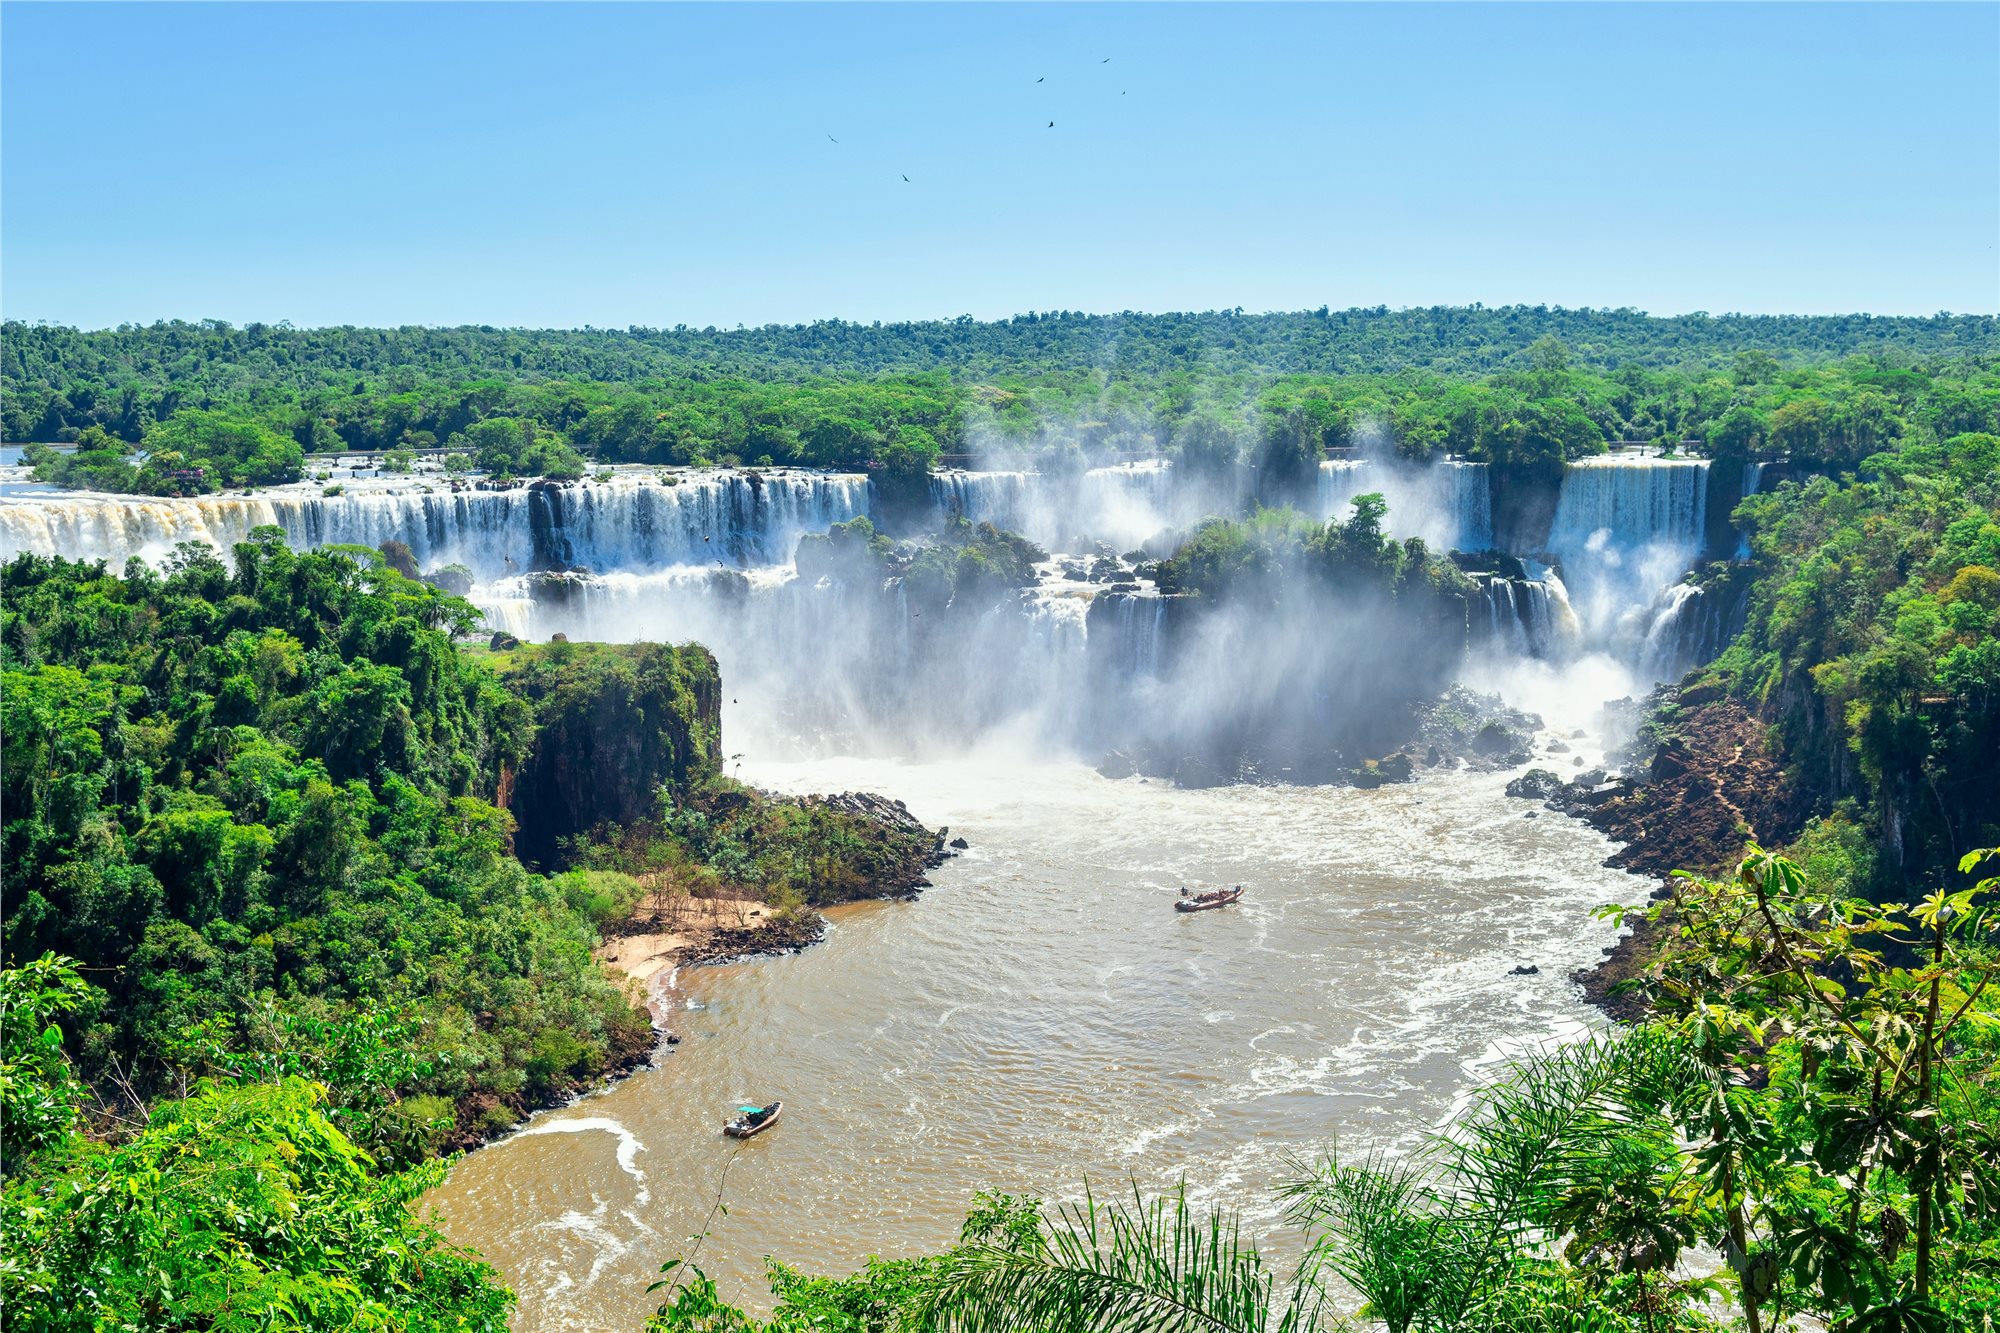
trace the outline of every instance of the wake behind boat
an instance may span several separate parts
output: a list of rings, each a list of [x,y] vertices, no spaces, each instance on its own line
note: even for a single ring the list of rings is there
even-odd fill
[[[1244,887],[1240,885],[1225,889],[1220,889],[1190,897],[1183,897],[1175,903],[1176,910],[1182,912],[1194,912],[1220,908],[1236,902],[1244,893]]]

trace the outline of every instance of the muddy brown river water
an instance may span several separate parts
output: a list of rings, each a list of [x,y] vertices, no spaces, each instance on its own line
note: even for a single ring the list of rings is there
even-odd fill
[[[1504,775],[1442,774],[1382,790],[1234,788],[1187,792],[1146,780],[1107,781],[1083,766],[972,759],[939,765],[844,759],[754,768],[745,775],[773,788],[882,791],[972,842],[916,903],[871,903],[836,911],[827,941],[801,955],[684,971],[661,997],[683,1042],[647,1070],[464,1158],[430,1201],[452,1237],[485,1253],[521,1295],[516,1330],[636,1330],[655,1304],[644,1288],[700,1225],[727,1172],[725,1204],[699,1259],[733,1299],[759,1301],[764,1255],[819,1272],[947,1244],[976,1189],[993,1188],[1061,1198],[1092,1184],[1164,1186],[1184,1176],[1193,1196],[1242,1208],[1254,1233],[1275,1225],[1267,1188],[1302,1154],[1410,1143],[1440,1120],[1492,1062],[1595,1022],[1565,977],[1615,937],[1588,909],[1644,896],[1645,883],[1600,865],[1610,845],[1591,829],[1503,796]],[[785,1100],[781,1124],[740,1146],[718,1133],[729,1108],[768,1096]],[[1180,885],[1248,884],[1239,906],[1187,916],[1170,910]]]

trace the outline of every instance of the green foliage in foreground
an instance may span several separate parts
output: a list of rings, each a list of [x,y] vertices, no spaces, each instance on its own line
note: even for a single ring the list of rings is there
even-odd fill
[[[72,961],[48,956],[27,967],[0,973],[0,1106],[7,1113],[6,1176],[0,1200],[0,1272],[8,1328],[39,1333],[135,1328],[156,1330],[395,1329],[419,1333],[502,1333],[513,1299],[485,1263],[453,1246],[411,1214],[412,1201],[443,1178],[442,1162],[386,1175],[327,1119],[322,1087],[292,1077],[272,1084],[199,1085],[190,1095],[158,1104],[137,1131],[114,1143],[93,1142],[80,1135],[82,1086],[45,1036],[77,1002],[83,986]]]
[[[847,1280],[804,1280],[774,1265],[775,1314],[767,1324],[722,1303],[704,1276],[677,1266],[654,1333],[752,1333],[756,1330],[1033,1330],[1037,1333],[1258,1333],[1326,1327],[1349,1288],[1363,1297],[1362,1319],[1392,1332],[1687,1333],[1825,1326],[1858,1333],[1988,1330],[2000,1322],[2000,1178],[1992,1070],[2000,1055],[2000,1011],[1987,990],[2000,968],[1993,903],[2000,879],[1903,907],[1844,900],[1811,887],[1795,864],[1752,849],[1733,881],[1679,880],[1675,940],[1652,974],[1660,1019],[1523,1060],[1475,1095],[1472,1106],[1411,1157],[1323,1162],[1281,1190],[1306,1258],[1289,1277],[1275,1270],[1229,1215],[1197,1211],[1182,1194],[1039,1209],[1008,1200],[1004,1226],[977,1214],[959,1245],[937,1257],[871,1265]],[[1684,1275],[1699,1246],[1723,1257],[1713,1276]]]

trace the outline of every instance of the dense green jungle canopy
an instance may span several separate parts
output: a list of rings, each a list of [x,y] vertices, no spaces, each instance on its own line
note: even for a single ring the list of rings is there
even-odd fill
[[[94,332],[10,322],[0,335],[0,432],[9,442],[80,443],[74,459],[45,458],[45,479],[109,489],[177,493],[298,479],[305,451],[443,448],[492,473],[578,477],[596,463],[805,465],[915,472],[950,456],[1017,450],[1078,459],[1111,452],[1168,452],[1210,463],[1268,456],[1287,467],[1331,449],[1381,441],[1415,457],[1443,451],[1503,462],[1580,456],[1615,440],[1692,441],[1725,453],[1757,448],[1857,462],[1922,406],[1948,434],[1990,414],[2000,322],[1988,317],[1648,317],[1637,312],[1477,307],[1243,315],[1026,315],[1008,321],[697,330],[311,329],[174,323]]]

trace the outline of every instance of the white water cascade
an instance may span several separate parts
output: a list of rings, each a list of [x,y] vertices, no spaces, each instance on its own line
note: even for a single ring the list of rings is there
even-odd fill
[[[1521,657],[1547,661],[1561,661],[1576,651],[1580,638],[1580,624],[1569,600],[1566,586],[1554,569],[1525,560],[1526,577],[1476,576],[1486,607],[1483,622],[1476,613],[1472,629],[1489,646]]]
[[[1643,649],[1652,627],[1656,598],[1679,582],[1704,547],[1708,464],[1705,460],[1609,457],[1578,460],[1565,473],[1548,541],[1549,550],[1559,559],[1588,646],[1611,651],[1618,659],[1643,669]]]
[[[327,496],[308,483],[271,489],[258,495],[160,499],[52,491],[12,495],[0,507],[0,557],[30,552],[121,563],[133,555],[157,562],[182,541],[198,541],[225,552],[259,526],[277,526],[295,549],[347,544],[375,547],[393,539],[409,546],[422,570],[462,563],[481,583],[532,569],[578,566],[604,570],[716,564],[743,566],[787,562],[800,535],[868,513],[869,485],[866,476],[804,472],[757,474],[729,471],[683,472],[669,485],[649,471],[627,471],[608,481],[454,493],[411,483],[357,485],[346,494]]]
[[[939,520],[962,518],[974,524],[991,523],[1003,529],[1018,530],[1019,516],[1027,510],[1033,474],[1021,471],[973,471],[951,470],[932,474],[928,483],[932,506]]]
[[[941,472],[928,483],[935,522],[958,516],[1020,532],[1051,550],[1087,553],[1043,565],[1038,586],[975,606],[935,604],[900,583],[847,587],[835,576],[799,579],[792,562],[800,535],[871,513],[871,485],[864,475],[785,471],[623,469],[609,481],[453,492],[401,477],[357,482],[333,497],[308,484],[270,489],[259,495],[156,500],[19,487],[0,498],[0,550],[90,558],[165,557],[179,541],[203,541],[224,552],[258,526],[278,526],[292,546],[407,544],[423,571],[464,564],[490,628],[526,638],[701,640],[717,650],[729,678],[763,698],[795,701],[791,715],[763,710],[775,729],[847,745],[863,734],[895,745],[946,744],[999,727],[1049,739],[1088,735],[1091,714],[1131,722],[1158,708],[1189,707],[1186,688],[1168,688],[1196,624],[1115,561],[1116,574],[1086,567],[1213,513],[1241,512],[1229,483],[1201,484],[1156,460],[1071,472]],[[1637,690],[1718,652],[1735,613],[1680,582],[1702,548],[1706,462],[1607,457],[1568,468],[1547,543],[1561,570],[1523,560],[1513,574],[1474,574],[1472,655],[1561,673],[1591,657],[1615,666]],[[1319,510],[1338,518],[1358,493],[1383,492],[1389,532],[1469,551],[1494,544],[1486,466],[1452,461],[1421,468],[1389,460],[1332,460],[1318,470]],[[1297,625],[1295,637],[1309,654],[1341,642],[1326,625]]]
[[[1750,461],[1743,465],[1741,496],[1746,498],[1761,491],[1763,477],[1768,464],[1762,461]],[[1751,556],[1748,531],[1740,533],[1734,559],[1747,561]]]
[[[1048,549],[1079,549],[1079,537],[1107,544],[1119,551],[1130,550],[1166,529],[1190,524],[1227,507],[1199,491],[1179,486],[1170,461],[1154,459],[1095,468],[1073,473],[1033,473],[1018,471],[949,471],[932,475],[929,493],[938,522],[955,517],[1016,531]]]
[[[1386,530],[1399,537],[1420,537],[1435,550],[1486,551],[1494,546],[1488,470],[1484,463],[1448,460],[1420,466],[1364,458],[1328,460],[1319,464],[1317,508],[1320,519],[1344,519],[1355,496],[1380,492],[1387,503]]]

